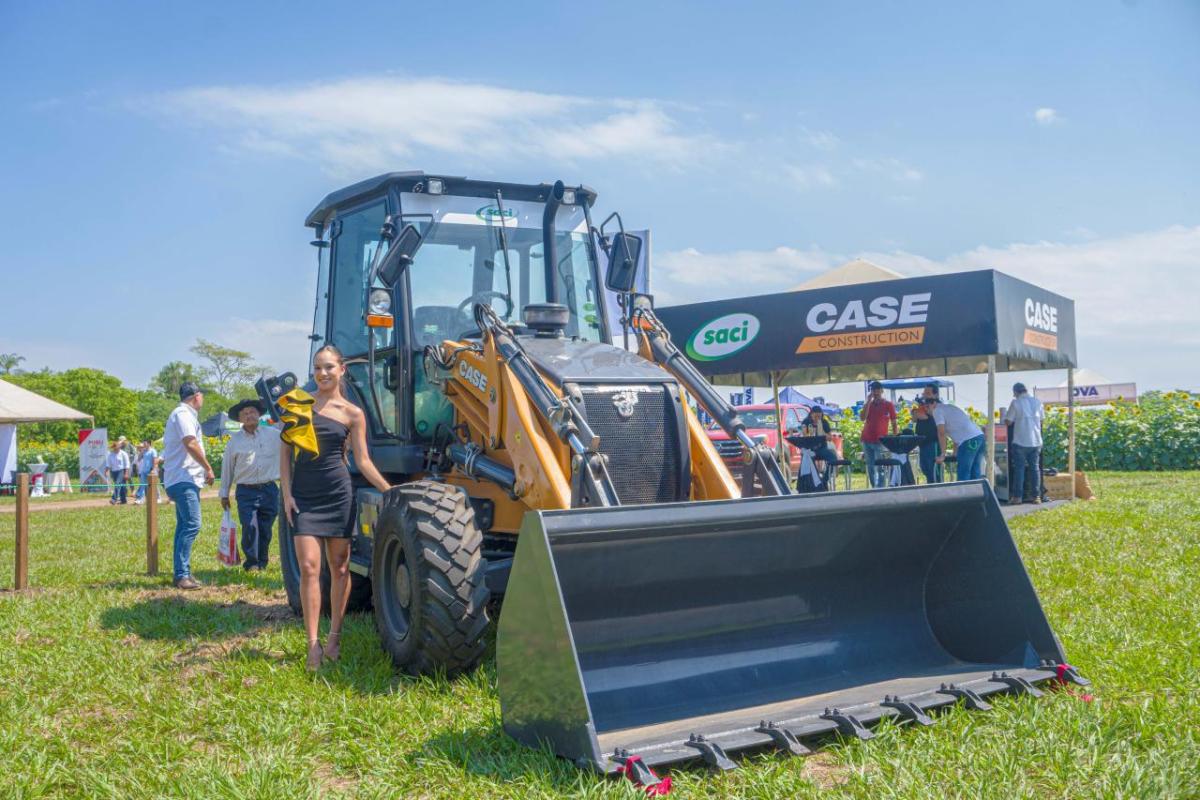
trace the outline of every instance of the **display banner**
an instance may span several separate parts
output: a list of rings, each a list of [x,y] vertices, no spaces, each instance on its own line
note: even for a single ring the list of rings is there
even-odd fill
[[[993,270],[986,270],[781,293],[662,308],[656,311],[675,341],[705,375],[743,375],[794,370],[808,371],[850,365],[878,365],[878,377],[898,377],[915,374],[959,374],[978,371],[978,356],[1003,355],[1014,362],[997,364],[1000,370],[1075,366],[1075,342],[1073,301]],[[802,383],[837,379],[831,372],[823,379],[815,373]]]
[[[1117,400],[1134,401],[1137,397],[1137,388],[1135,383],[1119,383],[1115,384],[1079,384],[1074,386],[1075,405],[1103,405]],[[1067,387],[1055,387],[1051,388],[1034,388],[1034,395],[1046,404],[1053,405],[1067,405],[1069,396]]]
[[[79,446],[80,484],[86,487],[95,486],[102,489],[107,487],[107,478],[105,472],[105,467],[108,450],[107,428],[102,428],[79,430],[78,435]]]

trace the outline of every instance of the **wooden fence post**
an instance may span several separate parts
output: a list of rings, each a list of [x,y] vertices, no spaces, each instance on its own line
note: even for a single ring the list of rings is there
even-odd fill
[[[29,547],[28,536],[30,477],[28,473],[18,473],[16,510],[15,572],[14,581],[16,590],[21,591],[28,588],[28,575]]]
[[[147,489],[145,494],[146,514],[146,543],[147,575],[157,577],[159,564],[158,539],[158,475],[152,471],[147,480]]]

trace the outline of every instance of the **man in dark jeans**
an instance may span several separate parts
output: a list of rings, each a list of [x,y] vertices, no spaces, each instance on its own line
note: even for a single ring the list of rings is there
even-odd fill
[[[1013,388],[1014,399],[1004,414],[1004,421],[1011,425],[1010,455],[1012,462],[1012,482],[1009,493],[1009,505],[1015,505],[1024,501],[1041,504],[1040,460],[1042,444],[1041,426],[1044,415],[1042,403],[1035,397],[1029,395],[1024,384],[1017,382]]]
[[[277,482],[279,478],[280,434],[275,428],[260,426],[260,418],[268,412],[265,403],[251,398],[235,404],[229,411],[229,417],[238,419],[242,426],[228,441],[224,453],[219,495],[224,509],[230,510],[230,489],[236,486],[234,494],[242,533],[243,566],[248,571],[262,570],[267,566],[271,539],[280,504]]]
[[[924,437],[919,447],[919,465],[927,483],[942,483],[943,467],[935,461],[940,454],[937,425],[932,416],[931,412],[922,399],[918,398],[914,403],[912,411],[912,419],[914,423],[914,432],[918,435]]]

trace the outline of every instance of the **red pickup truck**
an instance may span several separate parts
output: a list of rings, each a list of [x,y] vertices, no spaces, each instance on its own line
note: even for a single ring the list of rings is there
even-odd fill
[[[777,450],[779,437],[789,430],[797,429],[810,410],[804,405],[781,404],[780,408],[783,414],[782,427],[777,416],[774,404],[757,404],[734,407],[747,427],[747,432],[752,438],[763,439],[765,444],[773,450]],[[733,469],[737,475],[743,462],[743,449],[741,443],[732,439],[718,427],[709,430],[708,434],[725,464]],[[788,459],[794,474],[799,469],[800,457],[799,450],[791,445],[784,443],[788,450]]]

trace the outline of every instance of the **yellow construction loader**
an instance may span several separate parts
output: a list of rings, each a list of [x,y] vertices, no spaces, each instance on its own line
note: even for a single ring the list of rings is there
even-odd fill
[[[930,725],[930,710],[960,702],[981,710],[994,692],[1039,693],[1039,682],[1082,679],[1070,668],[1040,605],[990,488],[982,481],[863,492],[792,493],[771,451],[749,436],[737,414],[676,348],[645,297],[632,293],[642,242],[615,215],[593,226],[594,190],[562,183],[526,185],[406,172],[383,175],[331,194],[308,216],[320,257],[312,348],[332,342],[348,357],[347,394],[368,413],[372,459],[396,486],[384,496],[361,481],[351,562],[354,608],[373,607],[380,639],[400,669],[413,674],[459,673],[480,663],[494,615],[499,614],[496,657],[504,728],[511,736],[607,773],[696,758],[729,769],[729,751],[767,747],[804,754],[809,738],[834,732],[866,739],[882,717]],[[744,475],[730,474],[691,408],[698,403],[745,451]],[[298,575],[289,531],[281,535],[285,585],[298,609]],[[259,383],[262,396],[273,402],[299,382],[289,373]],[[614,345],[613,318],[635,331],[638,352]],[[742,497],[741,486],[756,487],[764,496]]]

